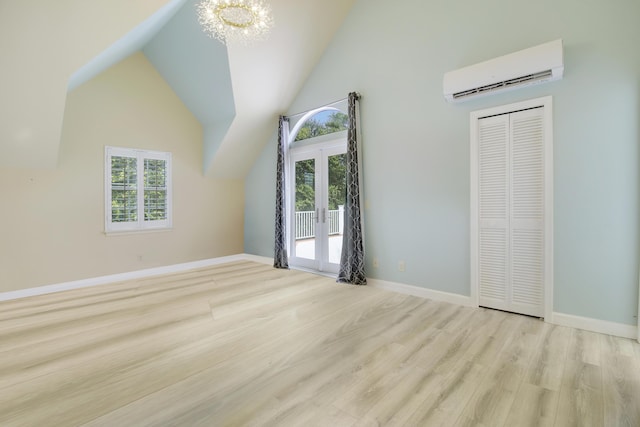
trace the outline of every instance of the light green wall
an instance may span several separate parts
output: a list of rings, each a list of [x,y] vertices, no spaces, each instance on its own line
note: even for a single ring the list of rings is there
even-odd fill
[[[274,251],[275,228],[275,197],[277,146],[277,132],[274,132],[270,141],[264,149],[245,180],[244,252],[273,258]]]
[[[353,90],[361,93],[366,229],[367,270],[370,277],[465,295],[469,295],[469,112],[476,110],[552,94],[554,105],[555,280],[554,311],[634,325],[638,299],[639,219],[638,174],[640,51],[636,46],[640,39],[640,2],[630,0],[600,1],[541,0],[533,7],[529,1],[441,1],[401,0],[394,2],[359,0],[291,107],[290,114],[341,98]],[[565,78],[561,81],[455,105],[447,104],[442,97],[442,77],[444,72],[562,37],[565,45]],[[245,251],[271,257],[273,233],[273,213],[275,136],[246,180]],[[406,272],[397,271],[398,260],[406,260]],[[372,269],[372,257],[380,258],[380,268]]]

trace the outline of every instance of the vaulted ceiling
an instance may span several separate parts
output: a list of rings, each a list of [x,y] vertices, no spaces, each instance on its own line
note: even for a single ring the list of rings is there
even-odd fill
[[[200,29],[195,12],[196,0],[96,0],[89,2],[74,0],[11,2],[0,0],[0,49],[3,53],[3,66],[0,70],[0,167],[33,168],[56,168],[66,93],[140,49],[203,126],[203,170],[209,175],[226,178],[243,178],[275,130],[277,116],[287,110],[352,6],[355,0],[267,0],[273,8],[275,26],[268,39],[248,47],[231,43],[227,46],[207,37]]]

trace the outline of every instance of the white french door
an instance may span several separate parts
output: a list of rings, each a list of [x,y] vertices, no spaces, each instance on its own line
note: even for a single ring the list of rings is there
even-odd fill
[[[346,144],[341,142],[337,144],[310,148],[306,147],[291,151],[290,184],[290,211],[289,215],[290,245],[290,265],[324,272],[338,273],[341,254],[344,211],[344,199],[346,156]]]
[[[550,135],[544,107],[539,107],[477,119],[472,125],[476,134],[472,152],[472,229],[472,288],[478,292],[478,305],[540,317],[546,316],[545,303],[550,297],[552,241],[551,224],[552,219],[551,176],[551,154]]]

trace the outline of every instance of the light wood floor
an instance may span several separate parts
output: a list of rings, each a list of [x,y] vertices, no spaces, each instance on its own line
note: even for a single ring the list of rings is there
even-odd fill
[[[237,262],[200,270],[0,303],[0,426],[377,426],[640,426],[640,345],[633,341],[552,325],[534,319],[491,310],[466,308],[366,287],[339,285],[331,279],[302,272],[277,270],[253,262]]]

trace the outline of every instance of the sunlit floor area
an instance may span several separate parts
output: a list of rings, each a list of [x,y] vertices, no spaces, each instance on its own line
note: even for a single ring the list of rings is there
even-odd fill
[[[464,307],[362,286],[338,285],[333,279],[293,270],[279,270],[246,260],[186,272],[111,284],[0,303],[0,426],[398,426],[640,426],[640,345],[635,341],[552,325],[533,318],[484,309]]]
[[[316,242],[316,238],[304,239],[296,240],[295,247],[295,253],[297,257],[307,259],[316,259],[316,252],[315,248]],[[343,238],[343,235],[333,235],[328,237],[328,248],[329,252],[328,257],[329,262],[339,264],[341,255]]]

